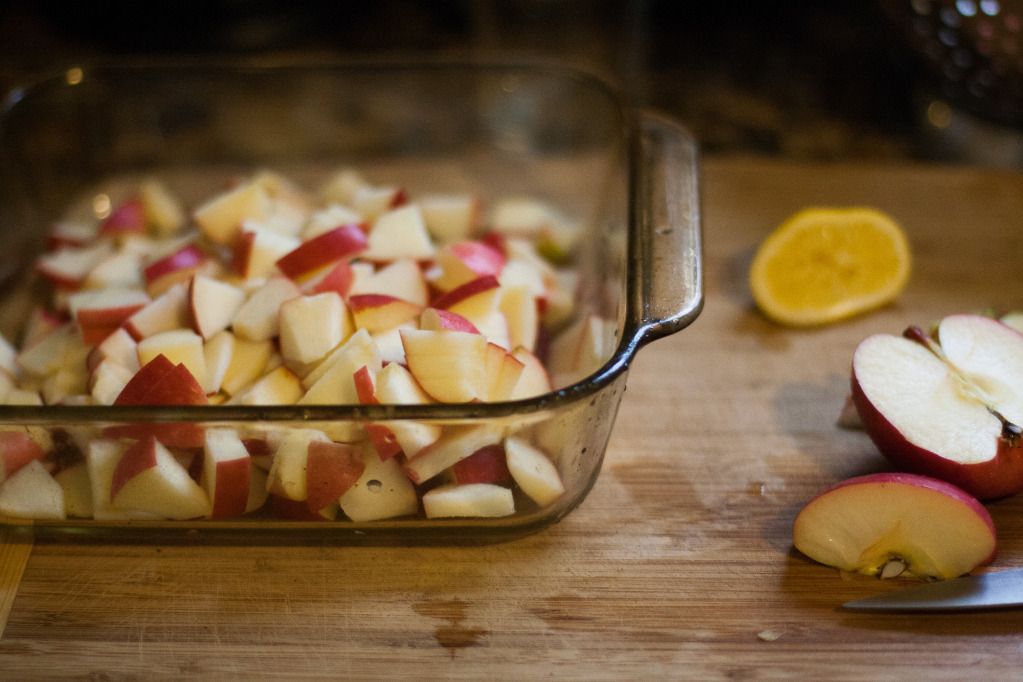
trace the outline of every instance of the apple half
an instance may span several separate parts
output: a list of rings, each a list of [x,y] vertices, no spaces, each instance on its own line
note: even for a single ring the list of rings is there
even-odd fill
[[[904,473],[880,473],[848,479],[826,489],[808,502],[796,517],[793,527],[793,543],[798,550],[815,561],[844,570],[887,578],[906,573],[923,578],[950,579],[964,574],[993,560],[996,550],[996,532],[992,519],[981,503],[959,488],[934,478]]]
[[[900,469],[944,479],[982,500],[1008,496],[1023,490],[1023,343],[1023,334],[993,319],[978,315],[953,315],[942,320],[937,329],[937,342],[915,327],[901,337],[882,334],[865,338],[854,353],[852,373],[852,397],[865,429],[884,456]]]

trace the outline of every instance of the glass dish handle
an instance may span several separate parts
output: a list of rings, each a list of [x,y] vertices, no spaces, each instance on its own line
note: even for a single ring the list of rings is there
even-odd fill
[[[685,129],[671,120],[652,112],[642,111],[639,115],[639,142],[633,168],[638,192],[633,217],[638,229],[631,255],[631,290],[633,319],[629,320],[636,344],[641,345],[676,332],[689,325],[700,313],[703,303],[703,286],[697,142]]]

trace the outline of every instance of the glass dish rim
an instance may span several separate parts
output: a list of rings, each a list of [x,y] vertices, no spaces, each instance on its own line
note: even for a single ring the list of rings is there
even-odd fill
[[[37,92],[50,87],[75,87],[67,75],[75,71],[78,82],[94,72],[143,73],[147,71],[266,73],[295,71],[309,73],[393,71],[450,72],[490,72],[509,75],[533,74],[574,81],[600,92],[614,107],[621,122],[620,138],[626,155],[629,207],[626,228],[627,247],[624,300],[624,318],[615,350],[604,365],[591,374],[571,384],[531,398],[505,402],[410,405],[282,405],[253,406],[223,405],[173,406],[53,405],[0,405],[0,423],[23,424],[116,423],[123,422],[179,422],[216,423],[423,420],[477,422],[483,420],[535,414],[558,409],[596,395],[626,371],[636,353],[646,340],[635,270],[642,267],[635,203],[641,153],[637,112],[609,82],[591,72],[576,67],[524,59],[502,61],[431,59],[413,62],[397,59],[296,60],[258,57],[233,59],[199,57],[189,58],[151,58],[114,61],[102,59],[84,60],[30,79],[8,91],[0,104],[0,131],[20,104]]]

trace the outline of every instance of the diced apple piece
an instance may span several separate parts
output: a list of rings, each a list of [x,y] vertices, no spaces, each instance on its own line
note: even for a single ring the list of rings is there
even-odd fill
[[[497,278],[491,275],[486,275],[478,278],[464,284],[436,299],[433,303],[434,308],[445,309],[465,317],[478,327],[480,321],[497,310],[501,290]]]
[[[265,341],[279,335],[279,311],[282,304],[289,300],[301,296],[301,291],[291,280],[281,277],[276,277],[269,280],[252,294],[237,312],[232,322],[233,330],[237,337],[251,341]]]
[[[206,430],[201,483],[211,504],[211,518],[228,518],[246,513],[250,498],[251,468],[251,457],[234,429],[224,428],[211,428]]]
[[[479,426],[461,427],[449,427],[438,441],[425,448],[407,461],[404,468],[406,475],[416,484],[423,483],[484,447],[500,443],[503,435],[503,428],[493,424],[484,424]]]
[[[420,317],[419,327],[423,330],[434,331],[457,331],[480,334],[480,332],[471,321],[456,313],[431,307],[424,310]]]
[[[523,347],[531,352],[535,351],[539,330],[539,313],[536,299],[526,286],[503,287],[499,307],[507,323],[509,347]]]
[[[364,277],[360,277],[353,282],[349,293],[353,295],[364,294],[381,294],[391,296],[423,306],[427,304],[429,297],[429,291],[421,270],[414,260],[403,258],[394,261]]]
[[[506,462],[506,456],[504,448],[500,445],[491,445],[484,447],[452,466],[451,471],[454,482],[459,484],[480,483],[499,483],[510,482],[512,478]]]
[[[310,443],[315,442],[330,443],[329,439],[323,432],[313,429],[288,429],[280,438],[276,445],[272,465],[268,476],[267,489],[273,495],[278,495],[296,501],[305,501],[308,495],[307,469]]]
[[[485,399],[487,390],[485,365],[486,341],[482,335],[453,331],[402,330],[401,335],[409,370],[423,390],[433,398],[441,402],[456,403]]]
[[[47,251],[56,251],[63,247],[81,247],[92,243],[98,237],[98,225],[94,221],[62,220],[53,224],[47,238],[46,247]]]
[[[370,188],[369,184],[358,171],[350,168],[344,168],[333,174],[324,184],[320,191],[320,196],[323,201],[346,205],[351,205],[357,193],[364,188]]]
[[[33,345],[43,337],[63,324],[64,320],[57,314],[40,306],[34,306],[30,312],[21,337],[21,347],[26,348]]]
[[[310,511],[317,512],[332,504],[336,504],[341,496],[348,492],[365,471],[365,465],[360,451],[356,446],[340,443],[311,441],[308,446],[307,471],[307,506]]]
[[[81,342],[73,324],[66,323],[43,337],[34,344],[21,351],[17,357],[18,364],[25,371],[38,377],[44,377],[58,370],[64,358],[77,346],[81,346]]]
[[[63,492],[66,516],[72,518],[91,518],[93,514],[93,509],[91,487],[87,465],[83,462],[63,469],[55,474],[54,478],[61,488]]]
[[[436,263],[440,270],[440,276],[433,280],[433,285],[443,292],[451,291],[464,284],[484,276],[499,277],[505,264],[505,258],[502,253],[487,243],[480,241],[462,241],[444,246],[436,255]]]
[[[42,255],[37,262],[37,271],[59,287],[74,289],[78,288],[93,269],[112,255],[113,247],[106,241],[102,241],[93,245],[80,248],[67,247]]]
[[[359,254],[366,248],[368,242],[365,234],[357,224],[342,225],[299,244],[292,250],[282,255],[276,262],[277,266],[285,275],[297,280],[339,260]]]
[[[365,329],[372,334],[392,329],[417,317],[422,309],[418,304],[382,294],[363,294],[350,296],[348,301],[356,328]]]
[[[301,296],[288,300],[281,304],[279,321],[281,353],[285,360],[303,364],[315,362],[321,359],[353,332],[345,305],[340,296],[335,291],[308,296]]]
[[[372,221],[389,211],[402,206],[406,203],[407,199],[405,192],[400,187],[386,186],[377,187],[371,186],[364,186],[357,189],[351,200],[351,207],[368,220]]]
[[[321,210],[313,213],[302,229],[301,236],[304,241],[310,240],[344,225],[359,225],[361,230],[364,223],[362,215],[352,209],[337,203],[333,203]]]
[[[342,260],[329,267],[322,270],[303,282],[303,292],[311,294],[316,294],[328,292],[335,292],[344,298],[348,296],[355,279],[353,267],[348,261]]]
[[[233,341],[233,349],[230,362],[219,387],[229,395],[236,395],[265,373],[269,371],[268,364],[273,352],[274,345],[272,341],[249,341],[235,337]]]
[[[456,485],[448,484],[432,489],[423,495],[423,506],[427,518],[447,518],[462,517],[495,518],[507,516],[515,513],[513,494],[510,489],[488,483],[473,483],[472,484]]]
[[[492,403],[510,399],[526,366],[512,354],[496,344],[488,343],[486,350],[487,400]]]
[[[236,313],[245,301],[245,293],[241,289],[225,282],[198,274],[191,279],[188,294],[192,328],[205,339],[209,339],[229,326]]]
[[[66,518],[64,495],[63,490],[39,460],[32,460],[0,485],[0,515],[12,517],[41,520],[60,520]]]
[[[134,196],[125,200],[113,209],[107,218],[102,221],[99,227],[99,235],[118,235],[126,233],[140,233],[145,231],[146,224],[144,207],[140,197]]]
[[[206,377],[206,368],[202,337],[189,329],[180,329],[159,333],[146,338],[139,342],[137,348],[140,365],[145,365],[160,355],[164,355],[172,364],[184,364],[190,374],[202,384]]]
[[[546,265],[542,267],[530,260],[522,258],[514,258],[507,261],[498,278],[501,286],[506,288],[511,287],[524,287],[534,299],[545,297],[549,289],[547,281],[548,278],[553,280],[556,276]]]
[[[201,231],[211,241],[224,245],[231,245],[240,231],[243,223],[248,220],[257,222],[265,218],[271,210],[271,201],[263,185],[249,181],[234,189],[219,195],[208,201],[195,210],[193,216]]]
[[[548,360],[548,367],[559,379],[559,384],[563,385],[577,381],[595,372],[610,358],[614,351],[615,327],[613,322],[594,315],[589,315],[579,320],[555,338],[551,343]]]
[[[544,453],[519,438],[510,437],[505,440],[506,464],[517,485],[540,507],[545,507],[561,497],[565,491],[564,485],[556,467]]]
[[[250,473],[249,496],[246,504],[245,513],[247,514],[262,508],[265,504],[269,495],[267,488],[267,483],[268,477],[267,472],[257,466],[250,466]],[[255,464],[254,458],[251,464]]]
[[[405,364],[407,360],[404,353],[404,349],[401,338],[401,332],[405,329],[415,329],[417,326],[414,320],[410,320],[395,327],[372,335],[373,341],[378,349],[382,363],[387,364],[393,363],[400,364]]]
[[[187,471],[163,445],[152,436],[129,446],[120,457],[113,472],[110,492],[112,505],[117,509],[148,512],[164,518],[183,520],[207,516],[210,512],[210,502],[205,492],[189,475]]]
[[[434,247],[426,230],[422,215],[417,205],[411,204],[387,212],[379,216],[373,224],[368,237],[368,246],[361,256],[372,261],[390,261],[401,259],[425,260],[434,256]]]
[[[0,466],[0,481],[5,480],[32,461],[42,459],[45,455],[44,450],[26,431],[20,429],[0,431],[0,459],[2,459],[2,466]]]
[[[360,403],[365,404],[380,404],[375,394],[375,382],[374,373],[365,365],[355,371],[353,375],[353,380]]]
[[[90,345],[98,344],[117,329],[130,317],[150,302],[150,298],[145,292],[138,289],[112,288],[83,290],[70,296],[68,300],[70,313],[77,323],[84,342]]]
[[[436,240],[443,244],[451,243],[469,238],[475,231],[480,208],[479,199],[470,195],[445,195],[435,194],[422,197],[419,202],[427,229]]]
[[[236,343],[234,336],[229,330],[223,330],[205,342],[203,349],[206,371],[203,387],[208,396],[219,392],[232,362]]]
[[[341,372],[347,371],[350,377],[360,366],[367,365],[374,373],[381,369],[382,363],[379,351],[370,334],[365,330],[357,330],[303,378],[303,384],[309,389],[317,382],[340,361],[344,361],[344,368]]]
[[[188,283],[182,282],[172,287],[141,309],[128,318],[124,326],[136,341],[158,333],[189,326],[188,295]]]
[[[176,284],[188,281],[203,265],[206,261],[206,255],[194,244],[187,244],[171,254],[159,258],[145,267],[143,271],[148,293],[156,298]]]
[[[506,350],[512,348],[509,337],[509,328],[508,323],[504,315],[499,310],[494,310],[482,316],[472,320],[473,323],[488,342],[497,345]]]
[[[199,383],[183,363],[176,365],[162,355],[158,355],[146,364],[135,374],[115,400],[115,405],[201,405],[207,403],[206,395]]]
[[[142,260],[140,256],[128,250],[122,250],[114,253],[99,263],[91,270],[84,280],[83,287],[87,289],[100,289],[109,287],[132,288],[141,288],[145,284],[142,271]]]
[[[133,371],[111,359],[104,359],[93,371],[89,380],[89,390],[96,403],[102,405],[112,405],[134,375]]]
[[[250,405],[287,405],[294,404],[299,401],[303,394],[301,381],[291,370],[284,366],[279,366],[266,374],[241,392],[230,399],[227,404]]]
[[[155,231],[161,235],[171,235],[183,227],[186,221],[186,215],[178,199],[159,180],[149,179],[140,184],[140,197],[147,222],[152,225]]]
[[[98,521],[138,518],[148,519],[159,518],[156,514],[141,511],[116,509],[111,502],[111,488],[114,472],[125,449],[124,445],[114,440],[95,438],[89,442],[86,452],[86,459],[93,511],[91,516]]]
[[[523,371],[511,395],[508,400],[519,400],[533,397],[550,392],[552,387],[547,371],[537,357],[523,348],[517,348],[511,354],[524,365]]]
[[[232,268],[236,274],[245,279],[254,279],[272,276],[278,273],[277,263],[282,257],[296,249],[301,242],[294,237],[282,234],[258,224],[247,222],[243,226],[235,242],[232,259]]]
[[[340,508],[351,521],[359,523],[412,515],[416,514],[419,509],[418,497],[415,488],[402,472],[396,460],[381,461],[370,447],[364,446],[361,453],[365,469],[354,485],[339,498]]]
[[[992,561],[996,550],[996,533],[991,517],[981,504],[960,489],[936,479],[912,474],[884,473],[852,478],[830,487],[811,500],[798,514],[793,525],[793,539],[795,548],[815,561],[844,570],[873,575],[883,574],[891,562],[913,575],[925,578],[951,579]]]

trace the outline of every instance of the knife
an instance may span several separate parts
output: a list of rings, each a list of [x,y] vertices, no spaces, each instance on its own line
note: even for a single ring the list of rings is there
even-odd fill
[[[915,611],[919,612],[1000,609],[1023,606],[1023,569],[1010,569],[930,583],[917,587],[852,601],[842,604],[845,609],[860,611]]]

